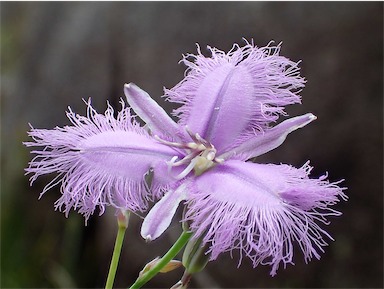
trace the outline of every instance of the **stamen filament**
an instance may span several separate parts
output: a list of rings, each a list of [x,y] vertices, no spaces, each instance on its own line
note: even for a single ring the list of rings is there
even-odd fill
[[[174,166],[179,166],[187,163],[200,154],[197,152],[193,152],[191,153],[179,161],[178,162],[174,162],[173,165]]]
[[[176,176],[176,179],[179,180],[183,178],[189,174],[194,168],[198,160],[196,156],[189,164],[180,174]]]
[[[177,156],[173,156],[171,160],[167,162],[168,169],[168,173],[170,173],[173,166],[174,166],[175,162],[178,158]]]
[[[179,143],[167,141],[162,139],[157,135],[154,135],[154,138],[158,141],[166,145],[173,147],[182,148],[186,149],[189,148],[188,144]]]

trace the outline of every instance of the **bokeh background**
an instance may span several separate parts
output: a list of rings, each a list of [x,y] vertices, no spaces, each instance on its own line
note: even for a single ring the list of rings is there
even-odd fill
[[[38,201],[39,192],[50,178],[42,178],[31,188],[23,171],[31,157],[21,142],[27,140],[28,122],[39,128],[51,128],[68,124],[64,112],[69,104],[78,113],[86,113],[82,98],[92,97],[94,106],[101,112],[106,108],[106,100],[117,106],[125,82],[134,82],[146,90],[170,112],[172,108],[161,99],[163,85],[169,89],[182,79],[185,67],[178,63],[183,53],[196,52],[196,42],[203,48],[209,45],[228,51],[235,42],[242,43],[242,36],[260,46],[267,45],[270,40],[283,43],[282,54],[295,61],[302,60],[302,73],[308,82],[302,93],[304,103],[288,109],[291,115],[313,112],[319,119],[304,129],[294,133],[283,146],[259,158],[258,162],[287,163],[299,166],[311,159],[315,177],[328,170],[331,181],[345,179],[349,200],[336,206],[344,215],[333,219],[328,229],[337,241],[330,243],[320,261],[314,260],[306,266],[300,253],[296,254],[296,265],[280,270],[275,278],[269,276],[269,268],[263,266],[253,269],[247,260],[237,269],[237,260],[225,254],[194,277],[191,286],[197,288],[286,287],[315,288],[383,288],[383,2],[107,2],[1,2],[1,288],[88,288],[103,287],[112,251],[116,229],[114,212],[111,208],[103,217],[93,216],[86,227],[82,217],[73,211],[67,220],[62,213],[54,211],[53,203],[59,196],[58,188],[53,189]],[[144,263],[165,252],[180,233],[180,227],[176,222],[165,236],[148,245],[138,236],[141,220],[135,215],[128,229],[115,285],[124,288],[135,280]],[[168,288],[179,280],[182,270],[158,276],[146,286]]]

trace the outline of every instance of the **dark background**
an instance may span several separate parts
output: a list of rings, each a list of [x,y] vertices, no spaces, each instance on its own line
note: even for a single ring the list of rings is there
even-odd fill
[[[116,229],[113,209],[101,217],[93,216],[86,228],[82,217],[72,211],[68,219],[52,208],[59,195],[58,189],[50,191],[38,202],[39,193],[50,178],[41,178],[31,189],[23,171],[31,157],[28,150],[20,143],[27,140],[28,121],[38,128],[51,128],[68,124],[64,112],[69,104],[77,112],[85,114],[85,107],[81,99],[92,96],[94,106],[102,113],[106,107],[106,99],[116,106],[125,82],[134,82],[146,90],[170,112],[171,108],[160,99],[163,86],[170,88],[183,78],[184,67],[178,63],[183,53],[196,51],[195,42],[204,48],[207,44],[228,51],[234,42],[242,43],[242,36],[260,46],[267,45],[270,40],[283,43],[282,54],[295,61],[302,60],[302,74],[309,81],[302,93],[304,103],[288,109],[291,116],[311,112],[318,116],[317,121],[290,136],[283,146],[259,158],[258,162],[287,163],[298,166],[311,159],[315,177],[328,170],[331,181],[345,179],[349,201],[336,205],[344,216],[332,219],[332,224],[327,228],[337,241],[331,243],[321,260],[304,264],[301,252],[296,254],[296,265],[280,270],[275,278],[268,275],[270,268],[263,266],[253,269],[246,259],[238,270],[237,261],[224,254],[193,279],[192,287],[274,287],[369,288],[383,286],[383,2],[109,2],[43,2],[1,2],[1,245],[1,287],[36,287],[103,287],[113,246]],[[135,280],[144,263],[165,252],[180,233],[180,226],[175,223],[166,235],[148,245],[139,237],[140,219],[135,216],[128,230],[115,285],[125,288]],[[169,287],[178,281],[183,271],[155,277],[147,287]]]

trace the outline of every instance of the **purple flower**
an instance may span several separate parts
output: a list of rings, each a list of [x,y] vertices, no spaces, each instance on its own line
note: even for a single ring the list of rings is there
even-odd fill
[[[25,171],[32,174],[31,181],[44,174],[57,173],[56,177],[44,188],[43,193],[56,184],[61,184],[61,197],[56,204],[56,208],[63,208],[67,215],[72,207],[88,217],[99,207],[101,215],[106,205],[133,211],[145,211],[148,202],[160,199],[153,207],[144,220],[140,234],[148,240],[156,239],[167,229],[180,203],[184,203],[187,209],[183,221],[188,221],[195,238],[202,238],[203,245],[207,247],[213,261],[220,253],[239,249],[242,256],[249,256],[255,267],[259,264],[271,264],[273,276],[281,264],[293,263],[293,245],[298,242],[306,261],[314,257],[319,258],[319,254],[327,244],[323,237],[332,238],[319,225],[327,223],[326,216],[341,214],[330,207],[346,196],[337,183],[329,183],[326,175],[319,178],[309,178],[311,168],[308,163],[298,169],[288,165],[257,164],[245,161],[261,155],[281,145],[289,133],[306,125],[317,118],[311,113],[287,119],[276,125],[272,126],[284,112],[285,106],[300,102],[299,92],[304,86],[304,79],[300,77],[298,64],[279,55],[280,46],[255,47],[251,42],[242,47],[235,45],[228,54],[210,47],[211,57],[204,57],[198,48],[198,55],[186,55],[182,61],[188,68],[186,77],[172,89],[165,91],[165,96],[172,102],[180,103],[181,107],[174,112],[179,119],[178,123],[174,122],[148,94],[133,84],[126,84],[124,88],[127,99],[131,107],[146,124],[145,129],[139,126],[124,105],[115,119],[110,105],[104,115],[97,114],[88,102],[88,117],[77,116],[70,109],[68,116],[73,125],[50,130],[32,129],[29,133],[34,141],[24,143],[28,146],[41,146],[43,150],[32,151],[36,156]]]
[[[289,133],[306,125],[317,118],[311,113],[288,119],[271,127],[281,114],[285,115],[284,109],[286,105],[300,102],[299,92],[304,85],[304,79],[300,77],[297,64],[279,55],[280,46],[258,48],[248,42],[244,47],[235,46],[228,54],[210,47],[211,57],[204,57],[199,50],[197,55],[186,55],[182,61],[188,68],[186,77],[172,89],[164,91],[169,100],[183,105],[174,112],[180,119],[178,124],[186,130],[185,135],[169,134],[174,136],[172,142],[155,136],[161,143],[178,149],[182,157],[173,157],[168,163],[170,172],[180,181],[151,209],[143,223],[141,234],[145,239],[155,239],[168,227],[179,203],[185,201],[187,208],[184,221],[188,221],[195,238],[203,238],[203,245],[207,246],[212,261],[221,253],[238,249],[252,260],[254,266],[267,263],[272,266],[271,275],[275,275],[280,263],[293,263],[293,247],[295,242],[299,244],[307,261],[313,257],[320,258],[319,254],[327,244],[323,236],[333,239],[318,224],[327,224],[326,216],[341,214],[330,207],[346,196],[336,183],[330,183],[325,175],[317,179],[309,178],[311,168],[308,163],[298,169],[288,165],[257,164],[245,161],[261,155],[281,145]],[[149,112],[142,116],[139,109],[145,106],[145,97],[140,97],[140,90],[132,84],[125,87],[126,95],[134,110],[146,121]]]

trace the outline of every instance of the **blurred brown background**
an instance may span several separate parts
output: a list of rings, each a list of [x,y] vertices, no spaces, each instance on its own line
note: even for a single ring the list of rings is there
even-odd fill
[[[68,124],[64,112],[69,104],[78,113],[86,113],[81,99],[91,96],[95,107],[104,112],[107,99],[116,106],[125,82],[135,82],[171,110],[160,98],[163,86],[170,88],[183,78],[184,67],[177,64],[183,53],[196,51],[195,42],[204,48],[207,44],[228,51],[234,42],[242,43],[242,36],[262,47],[272,40],[283,43],[282,54],[296,61],[302,59],[302,74],[308,81],[303,93],[303,104],[288,109],[291,115],[313,112],[319,119],[304,129],[294,133],[283,146],[256,160],[260,162],[289,163],[299,167],[309,158],[317,176],[328,170],[331,181],[346,179],[350,200],[336,206],[344,215],[334,219],[328,229],[335,238],[320,261],[314,260],[306,266],[300,253],[296,254],[296,265],[279,270],[277,277],[269,277],[269,267],[260,266],[254,270],[247,260],[237,270],[237,261],[224,254],[193,279],[192,287],[235,287],[368,288],[383,287],[383,2],[377,2],[83,2],[1,2],[1,251],[1,288],[49,287],[64,288],[104,287],[116,230],[113,209],[101,217],[94,216],[85,228],[83,218],[74,211],[67,220],[63,214],[54,211],[53,204],[59,195],[58,189],[52,190],[38,202],[39,193],[50,178],[41,178],[31,189],[23,171],[31,157],[21,143],[27,140],[28,121],[38,128],[51,128]],[[165,252],[180,233],[180,225],[174,224],[168,234],[148,245],[139,237],[140,219],[134,216],[127,234],[115,286],[126,287],[133,282],[144,263]],[[183,271],[179,270],[168,275],[157,276],[147,287],[169,287],[178,281]]]

